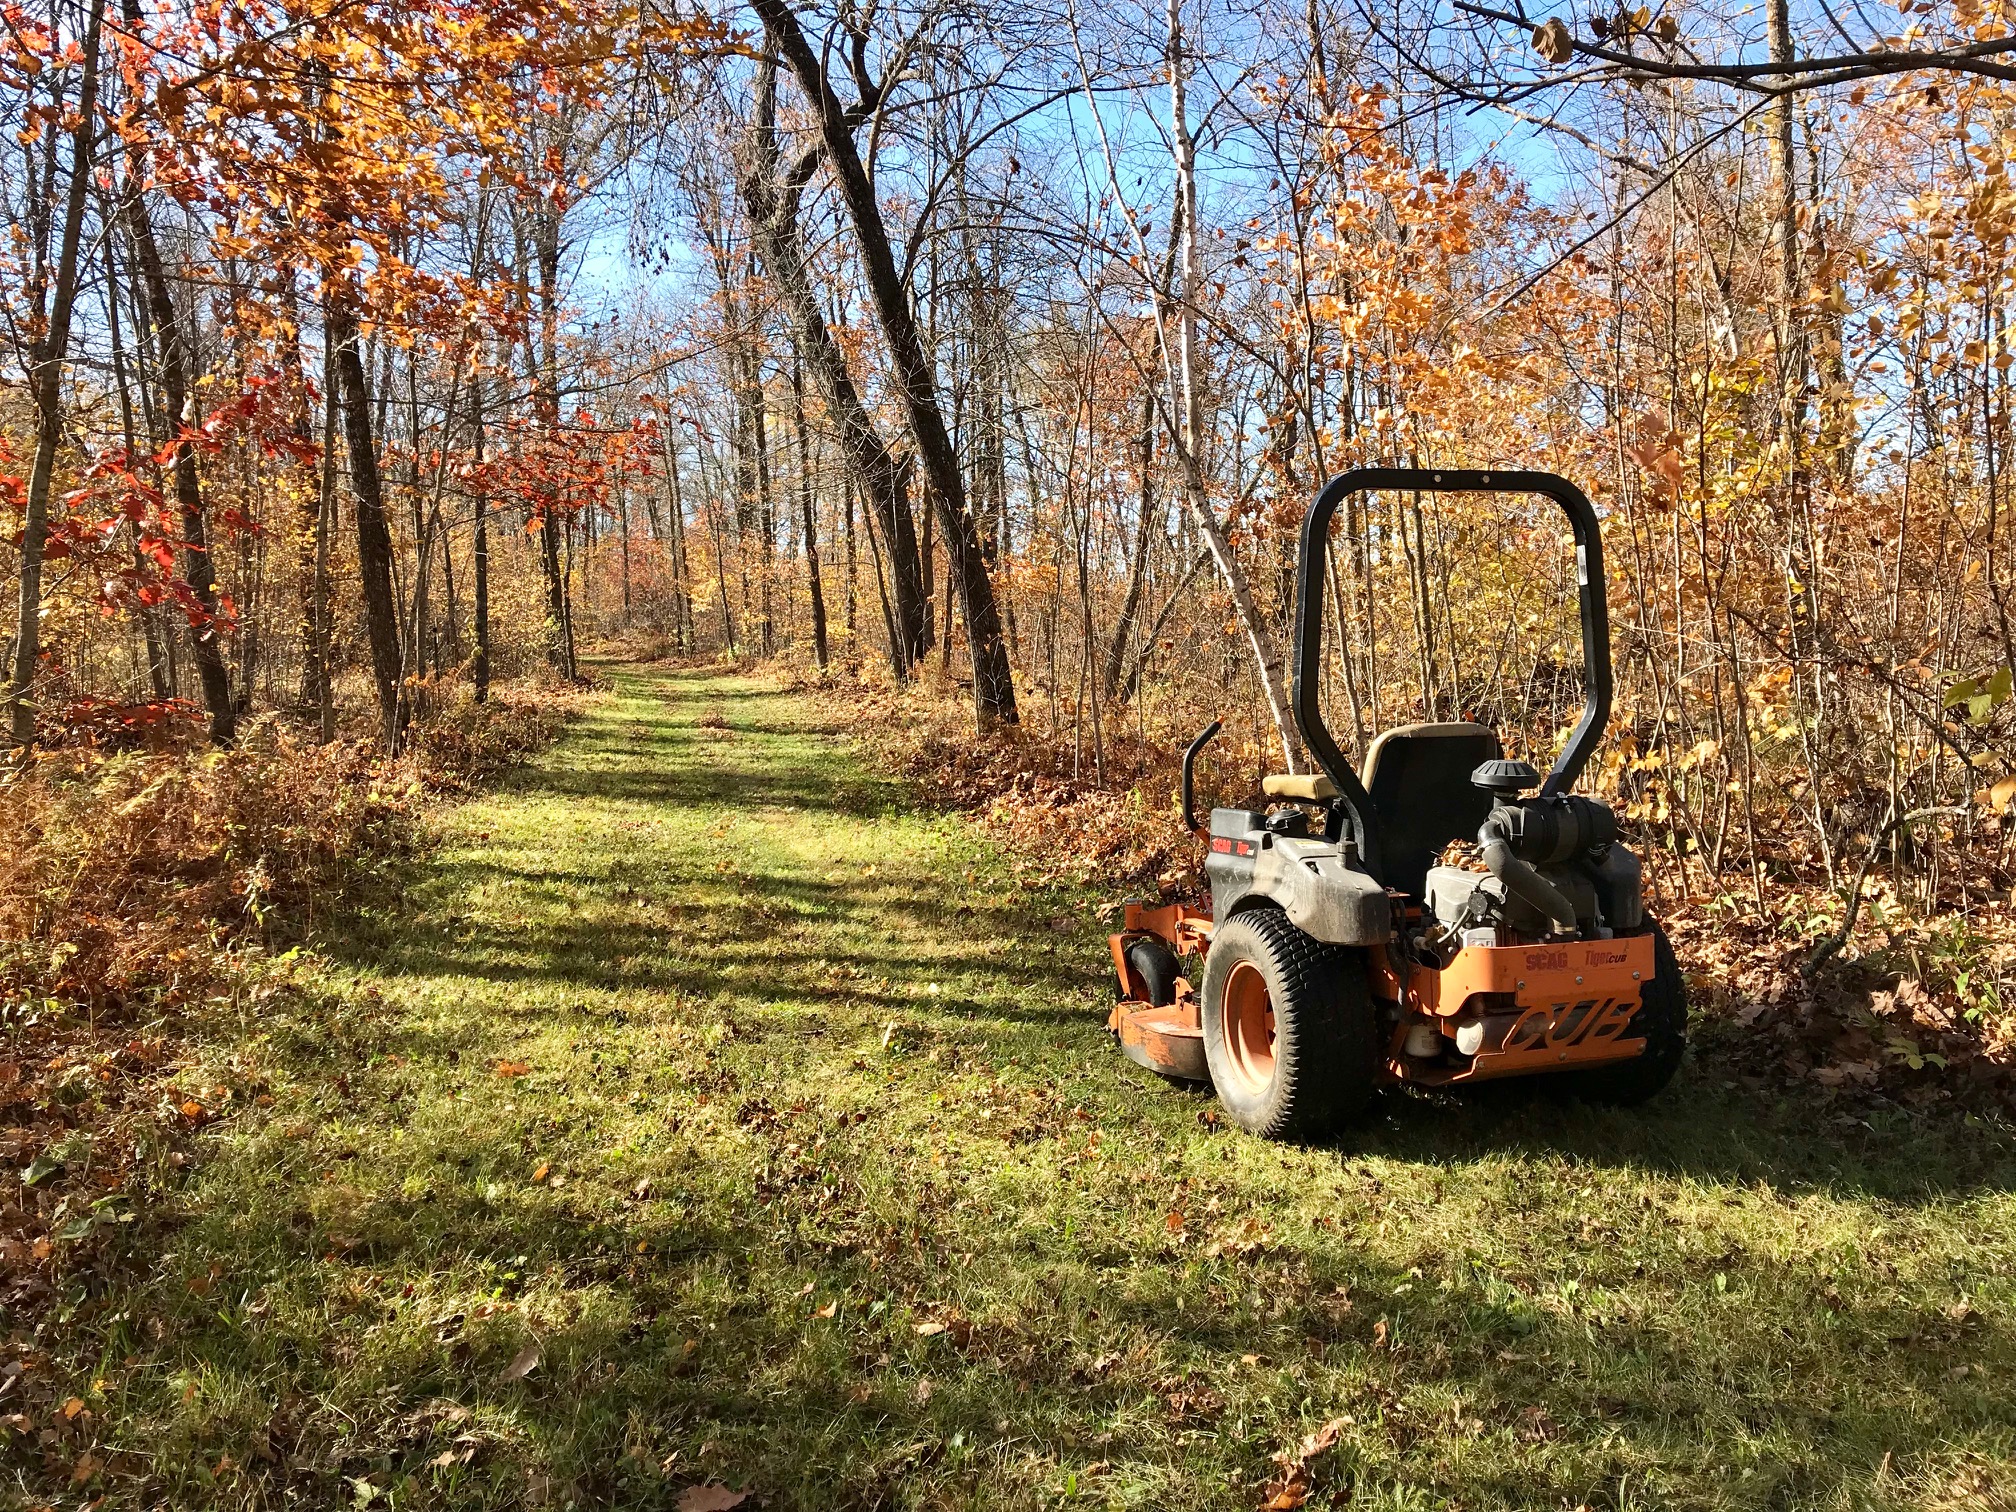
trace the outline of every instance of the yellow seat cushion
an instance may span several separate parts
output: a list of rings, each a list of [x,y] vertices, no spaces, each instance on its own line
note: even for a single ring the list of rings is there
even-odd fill
[[[1337,786],[1326,774],[1309,775],[1270,775],[1263,778],[1263,791],[1269,798],[1326,803],[1340,795]]]

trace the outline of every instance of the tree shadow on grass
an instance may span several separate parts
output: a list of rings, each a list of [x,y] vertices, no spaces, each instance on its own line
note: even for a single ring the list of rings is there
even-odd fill
[[[1450,1168],[1504,1155],[1770,1189],[1783,1198],[1818,1192],[1915,1205],[1936,1204],[1981,1193],[2016,1191],[2016,1147],[2004,1133],[1968,1121],[1964,1113],[1849,1107],[1815,1092],[1789,1088],[1775,1095],[1727,1081],[1712,1057],[1691,1056],[1670,1087],[1651,1102],[1631,1109],[1578,1101],[1566,1087],[1508,1081],[1481,1098],[1392,1091],[1383,1096],[1373,1119],[1333,1143],[1341,1159],[1368,1153]]]
[[[726,1195],[667,1167],[653,1196],[612,1213],[516,1186],[503,1200],[381,1200],[368,1213],[300,1222],[281,1202],[238,1217],[227,1241],[250,1257],[303,1245],[390,1280],[373,1329],[399,1333],[399,1345],[352,1363],[320,1457],[248,1460],[270,1497],[321,1495],[368,1475],[470,1506],[521,1506],[529,1473],[553,1479],[551,1505],[671,1507],[684,1484],[715,1477],[760,1492],[765,1508],[998,1505],[1059,1495],[1065,1474],[1144,1477],[1146,1505],[1254,1505],[1253,1493],[1225,1487],[1228,1466],[1251,1488],[1317,1420],[1351,1414],[1332,1481],[1425,1488],[1472,1506],[1700,1504],[1741,1459],[1746,1484],[1722,1506],[1814,1505],[1871,1481],[1892,1451],[2007,1453],[2012,1421],[1993,1384],[1954,1377],[1955,1352],[2006,1361],[2013,1347],[2006,1317],[1951,1324],[1878,1288],[1835,1309],[1772,1310],[1779,1327],[1748,1328],[1736,1298],[1711,1329],[1685,1329],[1656,1314],[1605,1319],[1594,1300],[1548,1307],[1452,1266],[1443,1285],[1339,1243],[1207,1256],[1177,1237],[1077,1254],[1012,1225],[937,1230],[927,1189],[915,1239],[878,1216],[804,1190]],[[245,1422],[220,1412],[197,1459],[273,1435],[255,1416],[278,1376],[301,1403],[326,1389],[321,1316],[312,1306],[231,1338],[212,1366]],[[424,1318],[395,1300],[398,1277],[445,1273],[508,1304],[487,1320]],[[530,1339],[541,1353],[535,1375],[505,1383],[504,1366]],[[520,1320],[508,1303],[544,1283],[546,1312]],[[185,1299],[170,1306],[200,1326],[234,1327]],[[556,1277],[579,1305],[551,1312]],[[1277,1279],[1284,1261],[1303,1267],[1291,1289]]]

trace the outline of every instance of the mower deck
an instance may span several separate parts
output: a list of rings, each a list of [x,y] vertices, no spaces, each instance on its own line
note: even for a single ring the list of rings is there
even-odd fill
[[[1176,1004],[1160,1007],[1138,1002],[1117,1004],[1108,1021],[1124,1054],[1147,1069],[1173,1079],[1202,1082],[1209,1080],[1197,999],[1184,980]]]
[[[1531,945],[1465,947],[1441,971],[1411,963],[1402,978],[1382,946],[1368,950],[1373,996],[1397,1014],[1382,1066],[1387,1079],[1426,1085],[1446,1085],[1583,1068],[1633,1058],[1645,1050],[1644,1038],[1628,1035],[1646,983],[1654,974],[1654,938],[1651,934]],[[1108,1024],[1128,1058],[1159,1074],[1182,1080],[1207,1081],[1200,1004],[1189,980],[1178,978],[1174,1003],[1157,1006],[1148,1001],[1145,985],[1127,963],[1126,948],[1143,937],[1161,938],[1181,955],[1207,950],[1212,928],[1208,913],[1181,905],[1153,907],[1129,903],[1121,931],[1109,939],[1126,996],[1110,1012]],[[1441,1043],[1435,1056],[1406,1053],[1410,1030],[1425,1023],[1437,1029]],[[1475,1049],[1464,1056],[1454,1044],[1464,1028],[1475,1038]]]

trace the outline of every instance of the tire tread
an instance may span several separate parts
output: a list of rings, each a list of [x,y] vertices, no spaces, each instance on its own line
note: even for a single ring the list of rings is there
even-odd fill
[[[1567,1090],[1588,1101],[1630,1108],[1651,1100],[1670,1083],[1685,1056],[1688,1007],[1684,977],[1665,931],[1655,923],[1650,927],[1655,939],[1654,973],[1644,992],[1638,1015],[1647,1044],[1645,1051],[1634,1059],[1593,1070],[1567,1073],[1562,1078]]]
[[[1253,1134],[1271,1140],[1311,1140],[1327,1134],[1364,1112],[1376,1091],[1377,1048],[1366,968],[1360,951],[1318,941],[1295,926],[1283,912],[1269,908],[1236,916],[1230,924],[1247,924],[1284,990],[1275,1008],[1278,1037],[1284,1017],[1293,1019],[1291,1052],[1278,1060],[1272,1097],[1255,1123],[1240,1122]]]

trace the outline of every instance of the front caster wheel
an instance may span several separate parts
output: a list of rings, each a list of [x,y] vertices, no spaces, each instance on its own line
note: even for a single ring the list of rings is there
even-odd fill
[[[1206,961],[1202,993],[1202,1026],[1206,1059],[1217,1095],[1230,1118],[1248,1132],[1267,1139],[1308,1140],[1328,1133],[1366,1110],[1377,1086],[1378,1047],[1365,964],[1358,951],[1317,941],[1293,925],[1282,912],[1268,909],[1237,915],[1215,931]]]

